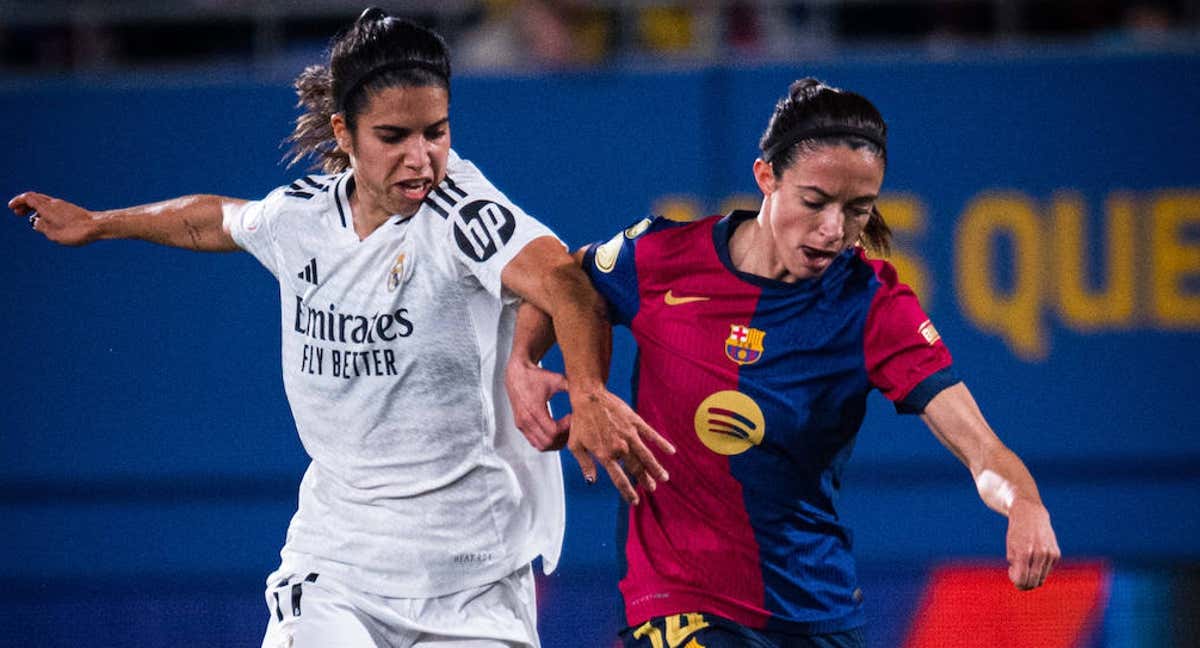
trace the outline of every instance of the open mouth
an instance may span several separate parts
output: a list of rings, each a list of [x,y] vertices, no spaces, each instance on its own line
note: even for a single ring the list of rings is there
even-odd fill
[[[395,186],[399,189],[406,199],[417,201],[423,200],[432,188],[432,181],[424,178],[416,178],[395,183]]]
[[[826,250],[805,246],[801,246],[801,249],[808,258],[815,260],[831,260],[838,255],[837,251]]]

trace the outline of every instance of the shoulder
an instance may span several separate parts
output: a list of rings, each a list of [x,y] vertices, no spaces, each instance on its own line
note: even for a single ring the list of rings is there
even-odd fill
[[[432,219],[440,224],[435,226],[448,232],[453,231],[456,237],[481,237],[487,232],[489,239],[498,237],[506,243],[515,230],[542,227],[487,179],[475,165],[451,151],[445,178],[428,193],[423,205],[440,218]]]
[[[860,248],[856,250],[856,256],[859,261],[881,285],[888,288],[901,285],[896,269],[891,263],[883,259],[877,259],[868,257],[865,250]]]
[[[426,200],[426,204],[445,218],[454,211],[459,211],[470,205],[476,205],[471,211],[476,211],[486,204],[499,204],[507,210],[513,210],[517,207],[471,162],[460,157],[451,149],[444,180],[432,190]]]
[[[643,218],[633,223],[606,241],[596,242],[593,246],[603,246],[618,247],[630,245],[635,245],[663,238],[672,239],[679,237],[686,238],[690,236],[703,235],[710,232],[719,217],[711,217],[694,221],[678,221],[659,216],[652,216]]]
[[[303,176],[286,185],[278,187],[263,200],[268,213],[280,215],[302,215],[323,212],[329,210],[336,211],[340,208],[343,213],[349,214],[348,204],[345,198],[345,184],[350,175],[347,171],[340,174],[314,174]]]

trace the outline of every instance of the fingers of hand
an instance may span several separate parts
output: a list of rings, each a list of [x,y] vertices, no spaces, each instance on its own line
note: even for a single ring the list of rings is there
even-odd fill
[[[643,420],[639,416],[635,424],[641,436],[648,438],[653,441],[656,445],[669,454],[675,454],[676,450],[674,446],[669,441]]]
[[[643,473],[664,482],[669,480],[669,475],[650,451],[640,440],[635,437],[631,443],[631,450],[629,457],[635,458],[638,463]]]
[[[1025,590],[1034,589],[1044,584],[1059,556],[1056,547],[1045,547],[1031,550],[1010,560],[1009,578],[1018,589]]]
[[[635,483],[645,486],[648,490],[652,491],[656,490],[658,484],[656,479],[646,471],[644,466],[636,457],[636,455],[631,455],[623,462],[626,474],[630,476]]]
[[[551,394],[554,394],[568,390],[568,383],[564,374],[543,370],[549,377],[548,386]]]
[[[538,436],[544,440],[547,445],[554,439],[557,431],[557,427],[555,422],[550,416],[548,411],[543,408],[534,408],[528,415],[530,425]]]
[[[9,203],[10,208],[14,210],[18,215],[25,216],[34,211],[44,211],[49,202],[49,197],[33,192],[25,192],[13,198]]]
[[[576,460],[586,481],[590,484],[595,483],[596,479],[596,470],[595,465],[586,449],[575,443],[568,441],[567,447]]]
[[[564,431],[556,436],[544,450],[549,451],[557,451],[566,446],[569,440],[569,434]]]
[[[604,467],[613,483],[614,484],[624,500],[635,506],[640,502],[639,498],[634,487],[617,461],[613,460],[604,463]]]
[[[9,209],[19,216],[27,216],[32,210],[25,200],[26,194],[21,194],[11,199],[8,203]]]

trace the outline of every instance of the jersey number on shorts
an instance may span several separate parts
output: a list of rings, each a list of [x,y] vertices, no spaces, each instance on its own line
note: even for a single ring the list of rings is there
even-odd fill
[[[664,618],[664,628],[660,630],[648,621],[638,628],[633,635],[634,639],[649,638],[652,648],[679,648],[694,632],[709,626],[701,613],[688,613],[668,616]]]

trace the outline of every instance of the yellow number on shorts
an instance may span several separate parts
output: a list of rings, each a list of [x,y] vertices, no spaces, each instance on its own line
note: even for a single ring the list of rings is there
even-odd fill
[[[687,613],[665,617],[665,643],[663,632],[648,621],[633,632],[634,639],[649,638],[652,648],[679,648],[694,632],[709,626],[701,613]],[[686,648],[704,648],[699,642],[693,640]]]
[[[638,639],[645,637],[649,637],[653,648],[665,648],[661,631],[653,626],[648,621],[634,631],[633,638]]]
[[[710,625],[704,619],[703,615],[698,613],[690,613],[670,616],[666,618],[666,640],[669,648],[676,648],[684,643],[687,638],[697,631]],[[699,643],[695,641],[697,648],[704,648]]]

